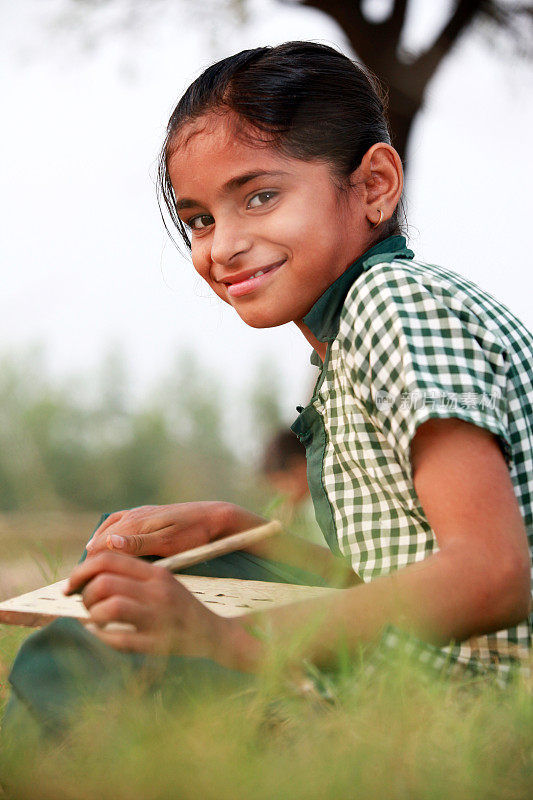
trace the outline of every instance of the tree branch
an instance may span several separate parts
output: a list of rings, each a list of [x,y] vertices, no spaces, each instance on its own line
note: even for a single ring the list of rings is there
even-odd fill
[[[495,30],[500,29],[507,32],[509,41],[513,46],[514,53],[529,60],[533,59],[533,6],[532,2],[497,3],[493,0],[486,0],[482,9],[480,16],[485,18]]]
[[[375,27],[363,14],[361,9],[362,5],[361,0],[356,0],[356,2],[346,2],[342,0],[302,0],[301,5],[315,8],[320,10],[327,14],[336,20],[344,31],[351,30],[355,27],[359,28],[363,37],[375,36]]]
[[[533,7],[531,2],[517,2],[511,3],[507,2],[503,5],[492,0],[486,0],[483,6],[482,10],[485,14],[493,19],[500,24],[504,25],[508,23],[512,17],[519,16],[523,14],[529,16],[533,16]]]
[[[449,52],[463,30],[469,25],[476,13],[480,11],[485,4],[485,0],[459,0],[454,13],[431,47],[417,59],[413,66],[419,82],[425,87],[431,78],[442,60]]]
[[[399,43],[401,35],[405,22],[408,3],[408,0],[396,0],[394,3],[392,13],[382,24],[387,27],[390,36],[394,38],[397,44]]]

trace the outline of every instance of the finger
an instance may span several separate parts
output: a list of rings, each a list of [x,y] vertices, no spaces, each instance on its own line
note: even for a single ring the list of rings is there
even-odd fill
[[[137,579],[111,573],[102,572],[88,582],[83,589],[81,593],[83,602],[88,610],[95,604],[114,595],[118,595],[135,599],[139,599],[142,587],[142,582]]]
[[[152,616],[146,606],[131,598],[115,595],[93,605],[90,610],[91,618],[97,625],[102,626],[112,622],[118,622],[133,624],[137,630],[147,630],[153,621]]]
[[[86,546],[88,556],[91,556],[99,552],[103,552],[107,549],[112,549],[107,545],[112,535],[117,544],[113,549],[120,549],[119,542],[122,542],[125,537],[131,535],[132,531],[136,530],[135,524],[125,513],[124,516],[109,525],[95,536]]]
[[[162,529],[147,533],[126,533],[123,535],[109,532],[105,539],[105,544],[108,549],[137,556],[150,555],[164,555],[174,542],[173,526],[167,526]]]
[[[102,552],[76,566],[71,574],[64,591],[65,595],[72,594],[81,590],[81,588],[101,572],[108,572],[126,576],[139,580],[149,580],[153,573],[153,566],[144,561],[109,552]]]
[[[104,534],[112,529],[113,532],[122,533],[124,529],[134,526],[143,525],[143,521],[148,518],[153,517],[155,512],[159,507],[150,505],[145,505],[112,513],[97,529],[85,547],[89,552],[96,549],[101,549],[105,547],[105,538]]]
[[[112,525],[120,520],[125,511],[120,511],[110,514],[103,522],[94,532],[91,538],[87,543],[86,546],[88,553],[94,546],[95,541],[100,538],[105,531]]]
[[[150,548],[160,548],[160,541],[166,544],[170,548],[172,525],[172,517],[168,512],[164,515],[160,512],[159,507],[150,506],[132,510],[124,513],[92,540],[88,549],[88,555],[106,549],[122,550],[137,555],[144,555],[161,554],[158,549]],[[157,534],[158,539],[150,540],[134,539],[130,542],[131,537],[145,537]]]
[[[147,534],[162,530],[171,526],[178,528],[186,526],[187,522],[184,518],[183,510],[179,504],[170,506],[142,506],[125,512],[112,526],[113,530],[107,529],[108,533],[112,532],[121,535],[128,533]]]

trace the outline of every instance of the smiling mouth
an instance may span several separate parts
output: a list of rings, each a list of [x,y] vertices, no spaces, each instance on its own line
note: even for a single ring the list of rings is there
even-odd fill
[[[243,280],[232,283],[227,283],[228,294],[232,297],[239,297],[253,292],[269,280],[269,277],[285,263],[286,258],[276,263],[267,267],[258,270],[257,272]]]

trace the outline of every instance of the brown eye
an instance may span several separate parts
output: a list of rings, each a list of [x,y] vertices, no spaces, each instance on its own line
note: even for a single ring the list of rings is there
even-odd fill
[[[270,190],[265,190],[254,195],[249,201],[247,207],[250,208],[254,208],[262,206],[277,195],[277,192]]]
[[[201,230],[213,224],[214,220],[211,215],[204,214],[193,217],[189,220],[187,224],[193,230]]]

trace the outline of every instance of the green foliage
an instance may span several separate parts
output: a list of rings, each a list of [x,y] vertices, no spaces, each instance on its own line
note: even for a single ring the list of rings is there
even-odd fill
[[[95,509],[105,511],[145,504],[155,504],[196,499],[224,499],[240,502],[250,494],[255,474],[240,459],[231,443],[225,413],[227,400],[220,382],[199,365],[191,354],[181,354],[148,400],[132,403],[127,367],[119,351],[112,351],[95,374],[84,375],[82,379],[59,382],[47,373],[42,352],[34,350],[16,357],[4,357],[0,362],[0,511],[56,509],[73,510]],[[252,389],[263,422],[279,419],[277,398],[268,401],[258,375],[257,387]],[[263,424],[249,435],[259,440],[269,425]],[[270,389],[279,385],[270,369]]]

